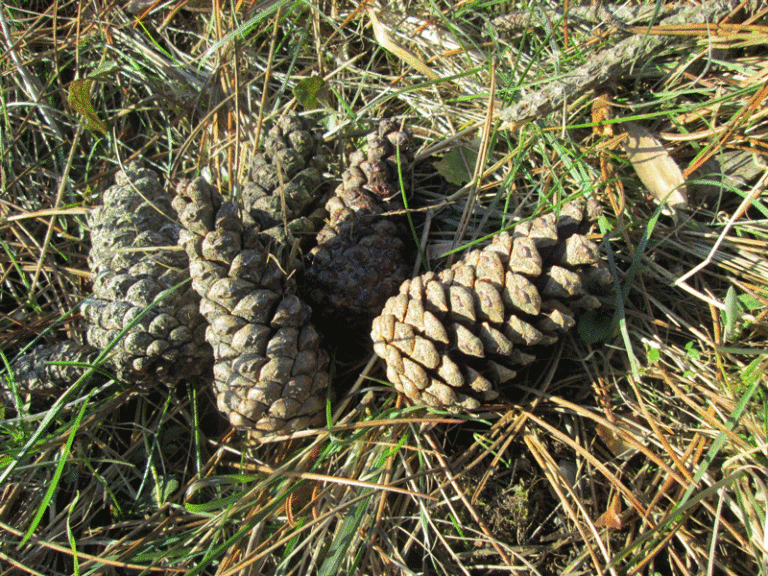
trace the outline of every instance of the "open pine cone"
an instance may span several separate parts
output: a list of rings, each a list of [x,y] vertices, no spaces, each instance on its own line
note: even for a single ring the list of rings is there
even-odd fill
[[[328,355],[320,346],[321,336],[309,321],[311,309],[296,296],[296,285],[290,262],[276,258],[260,241],[258,228],[244,227],[235,203],[224,201],[219,193],[201,178],[179,185],[173,204],[184,227],[179,239],[189,255],[192,285],[202,298],[200,309],[208,323],[206,338],[213,347],[215,356],[214,381],[218,407],[235,426],[249,428],[256,437],[269,433],[293,431],[322,423],[328,381]]]
[[[323,210],[317,206],[323,171],[328,161],[320,134],[312,130],[310,121],[295,115],[288,115],[280,118],[267,134],[262,151],[255,155],[250,165],[249,178],[243,189],[244,222],[246,226],[255,226],[281,244],[291,244],[286,233],[302,241],[311,239],[322,224]]]
[[[388,378],[397,390],[418,403],[453,410],[472,410],[498,397],[500,388],[516,376],[515,368],[529,363],[535,358],[536,346],[552,345],[575,324],[576,309],[595,308],[600,304],[595,295],[611,280],[608,271],[598,266],[598,246],[582,234],[598,214],[595,204],[575,200],[561,207],[559,217],[552,213],[517,225],[511,233],[502,232],[484,249],[471,251],[460,261],[438,274],[430,272],[404,282],[397,296],[391,297],[371,327],[375,353],[386,361]]]
[[[120,378],[130,381],[141,381],[152,375],[170,383],[182,378],[203,373],[211,365],[211,352],[204,340],[204,322],[198,310],[199,299],[189,285],[183,284],[189,277],[187,256],[176,246],[180,227],[175,222],[170,200],[154,172],[134,164],[117,174],[116,183],[104,193],[103,203],[89,215],[92,244],[89,261],[93,276],[93,293],[83,302],[82,311],[88,323],[86,338],[88,343],[99,350],[104,350],[116,340],[124,330],[128,330],[114,347],[110,360]]]
[[[410,161],[407,152],[411,134],[400,128],[400,123],[390,120],[382,120],[376,133],[370,134],[367,141],[367,154],[357,150],[351,157],[351,164],[342,177],[343,181],[326,205],[329,215],[329,222],[317,236],[317,245],[310,254],[312,262],[306,276],[310,298],[326,316],[354,322],[367,322],[380,311],[386,299],[395,292],[408,273],[402,238],[407,232],[400,216],[387,213],[403,210],[398,174],[398,147],[400,152],[400,171],[406,172]]]

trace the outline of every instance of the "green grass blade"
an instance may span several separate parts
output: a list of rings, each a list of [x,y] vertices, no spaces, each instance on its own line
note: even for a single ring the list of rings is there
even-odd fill
[[[86,409],[95,390],[92,389],[74,421],[66,443],[62,450],[61,457],[49,485],[33,519],[24,536],[17,546],[19,549],[25,545],[33,535],[58,487],[61,476],[67,461],[70,450],[75,438]]]

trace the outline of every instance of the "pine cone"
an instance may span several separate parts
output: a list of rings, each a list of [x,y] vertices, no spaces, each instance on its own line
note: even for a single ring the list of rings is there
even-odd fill
[[[408,272],[405,256],[405,246],[402,240],[406,230],[400,218],[386,213],[403,210],[400,193],[396,147],[400,147],[400,171],[408,170],[409,159],[406,152],[410,139],[409,133],[400,129],[399,124],[390,120],[380,122],[378,132],[368,135],[367,156],[360,150],[352,154],[350,167],[343,173],[343,182],[325,206],[330,215],[328,223],[318,235],[316,248],[310,253],[312,262],[307,272],[306,278],[311,300],[319,306],[325,316],[358,322],[368,320],[377,314],[388,297],[394,294]]]
[[[453,410],[472,410],[498,397],[500,388],[516,376],[514,368],[530,363],[535,357],[535,347],[554,343],[575,324],[575,309],[599,307],[599,301],[594,294],[611,281],[606,269],[598,266],[598,246],[582,234],[597,215],[595,204],[576,201],[563,205],[558,218],[551,213],[516,226],[512,233],[502,232],[485,249],[470,251],[464,259],[438,274],[430,272],[401,284],[398,296],[391,297],[371,327],[375,353],[386,361],[388,378],[397,390],[418,403]]]
[[[13,373],[18,392],[24,395],[42,395],[53,393],[74,383],[84,372],[87,368],[82,365],[92,364],[98,355],[98,351],[89,346],[84,346],[71,340],[67,340],[51,345],[41,345],[18,357],[13,364]],[[0,393],[3,403],[12,404],[9,391],[0,386]]]
[[[249,174],[250,182],[246,183],[243,190],[244,224],[249,227],[255,226],[274,239],[277,245],[290,243],[285,231],[301,241],[312,239],[322,223],[323,211],[316,206],[324,168],[327,163],[321,136],[312,130],[309,121],[294,115],[280,117],[276,125],[270,129],[264,143],[264,150],[256,155],[251,162]]]
[[[100,350],[106,349],[128,328],[127,332],[115,346],[110,359],[119,377],[131,381],[144,381],[149,376],[155,376],[169,383],[201,373],[211,365],[211,352],[204,340],[204,322],[198,310],[199,299],[189,285],[181,285],[189,276],[187,255],[176,246],[180,227],[175,223],[170,201],[154,172],[133,164],[117,175],[116,184],[104,193],[103,204],[89,215],[92,243],[89,262],[93,275],[93,294],[83,302],[82,312],[89,324],[86,336],[88,343]],[[128,329],[130,324],[141,314],[140,319]]]
[[[328,379],[328,355],[319,347],[321,336],[309,321],[311,309],[296,296],[296,286],[290,263],[276,259],[259,240],[259,230],[244,226],[234,202],[224,202],[220,194],[200,178],[179,186],[173,204],[184,227],[180,239],[189,256],[192,285],[202,298],[200,308],[208,323],[206,338],[213,347],[215,356],[214,381],[218,407],[235,426],[253,428],[256,436],[269,433],[295,430],[322,423]]]

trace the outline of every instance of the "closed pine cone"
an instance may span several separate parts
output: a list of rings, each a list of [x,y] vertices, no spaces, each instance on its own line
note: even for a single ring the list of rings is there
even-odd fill
[[[328,161],[320,135],[312,130],[310,121],[295,115],[288,115],[280,118],[267,134],[262,151],[255,155],[250,165],[249,178],[243,190],[244,222],[246,226],[257,226],[280,244],[290,244],[286,234],[286,228],[290,235],[302,241],[313,237],[322,224],[323,210],[316,205],[322,180],[322,173]]]
[[[453,410],[472,410],[498,397],[500,388],[516,376],[515,368],[534,361],[535,347],[554,343],[575,324],[575,311],[581,308],[597,308],[600,302],[595,296],[610,280],[610,274],[598,265],[598,247],[582,234],[596,217],[596,205],[576,200],[563,206],[558,217],[551,213],[516,226],[512,233],[502,232],[484,249],[471,251],[460,261],[438,274],[430,272],[402,283],[398,296],[391,297],[371,327],[375,353],[386,361],[388,378],[397,390],[418,403]]]
[[[40,345],[15,359],[12,370],[14,379],[18,391],[26,401],[27,397],[43,396],[57,393],[60,388],[67,387],[77,381],[87,368],[83,366],[93,363],[99,353],[92,347],[79,344],[71,340],[67,340],[51,345]],[[0,402],[9,406],[13,405],[10,389],[6,390],[0,385]]]
[[[409,133],[401,129],[399,123],[389,120],[382,120],[377,132],[369,135],[367,143],[367,154],[357,150],[351,157],[351,166],[343,173],[342,182],[326,205],[330,220],[317,237],[317,245],[311,253],[311,263],[306,278],[311,300],[316,303],[326,317],[356,322],[367,322],[380,311],[387,298],[395,293],[408,272],[405,256],[405,246],[401,239],[407,231],[399,216],[386,214],[402,210],[396,149],[400,149],[400,171],[407,172],[409,162],[407,147],[411,139]]]
[[[179,186],[173,204],[184,227],[180,239],[189,256],[192,285],[201,297],[200,310],[208,323],[206,338],[215,351],[214,384],[219,410],[228,416],[234,426],[252,429],[256,437],[269,433],[299,430],[322,422],[328,381],[328,355],[320,346],[321,336],[309,321],[311,309],[296,296],[296,285],[289,262],[277,260],[259,240],[259,230],[244,226],[234,202],[224,202],[220,194],[200,178]]]
[[[204,322],[198,310],[199,299],[189,285],[181,285],[189,277],[187,256],[176,246],[180,228],[175,222],[170,200],[153,171],[132,164],[116,175],[116,184],[104,192],[103,203],[89,215],[92,244],[89,261],[93,276],[93,293],[83,302],[82,311],[88,323],[86,341],[98,350],[105,350],[124,330],[129,329],[114,347],[109,360],[120,378],[134,382],[153,377],[170,384],[181,378],[203,373],[211,364],[211,352],[204,340]],[[128,328],[140,316],[139,320]]]

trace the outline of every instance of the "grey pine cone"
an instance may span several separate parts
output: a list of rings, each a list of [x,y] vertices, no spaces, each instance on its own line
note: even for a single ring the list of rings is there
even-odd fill
[[[243,189],[243,219],[246,226],[256,226],[265,234],[269,234],[278,244],[288,243],[286,232],[304,243],[312,238],[322,224],[323,212],[317,205],[323,172],[328,161],[320,134],[314,131],[310,121],[295,115],[288,115],[280,118],[267,134],[262,151],[255,155],[250,165],[249,178]]]
[[[132,381],[145,381],[148,376],[156,376],[167,382],[203,373],[211,365],[211,352],[204,339],[204,322],[198,310],[199,298],[188,283],[183,284],[189,277],[187,256],[177,245],[179,226],[175,222],[170,200],[153,171],[131,164],[116,176],[116,184],[104,192],[103,203],[89,215],[92,245],[89,262],[93,275],[93,293],[83,302],[82,309],[88,324],[86,339],[90,345],[100,350],[107,349],[126,328],[128,330],[114,347],[110,360],[120,378]]]
[[[574,325],[577,309],[599,307],[597,296],[611,280],[607,270],[599,266],[598,246],[582,233],[596,217],[596,204],[574,201],[561,207],[559,217],[551,213],[516,226],[512,232],[502,232],[484,249],[471,251],[460,261],[438,274],[430,272],[404,282],[397,295],[389,299],[371,327],[375,353],[386,361],[388,379],[397,390],[418,403],[451,410],[472,410],[498,397],[500,388],[515,377],[516,369],[534,360],[537,346],[553,344]]]
[[[89,346],[84,346],[71,340],[67,340],[55,344],[38,346],[17,358],[13,365],[13,373],[18,392],[24,395],[42,395],[55,392],[74,383],[87,370],[87,366],[93,363],[100,352]],[[10,403],[10,392],[0,387],[0,395],[5,403]]]
[[[234,426],[251,428],[256,435],[297,430],[322,423],[328,382],[328,355],[320,346],[320,334],[309,321],[311,309],[296,296],[295,280],[289,263],[275,258],[259,240],[259,230],[244,226],[236,205],[225,201],[211,185],[199,178],[179,186],[173,204],[184,228],[179,238],[189,256],[193,288],[201,295],[200,310],[209,324],[205,337],[215,350],[214,384],[219,410],[226,414]]]
[[[351,155],[351,164],[342,177],[343,181],[326,205],[330,220],[317,236],[317,245],[310,254],[311,263],[306,276],[310,299],[319,306],[323,314],[329,317],[358,320],[362,318],[368,320],[378,314],[387,298],[395,292],[408,273],[403,238],[407,232],[400,216],[387,213],[403,210],[398,174],[397,147],[400,152],[400,171],[407,172],[410,160],[407,151],[411,138],[409,133],[393,120],[382,120],[376,133],[370,134],[367,141],[367,153],[359,150]]]

